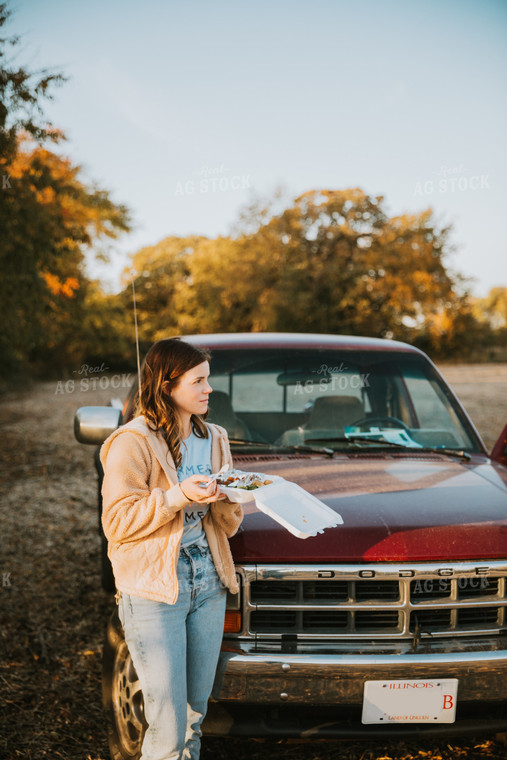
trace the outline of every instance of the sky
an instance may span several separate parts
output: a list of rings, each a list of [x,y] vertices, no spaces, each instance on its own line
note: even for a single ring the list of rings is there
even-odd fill
[[[305,2],[298,0],[143,0],[12,0],[8,3],[13,15],[5,31],[22,37],[16,60],[20,65],[61,71],[69,78],[45,107],[46,115],[68,136],[62,151],[83,168],[83,179],[109,191],[114,201],[130,207],[135,228],[112,244],[108,265],[88,257],[88,273],[114,292],[131,254],[170,235],[200,234],[212,237],[230,234],[243,207],[257,198],[270,198],[280,187],[289,201],[309,190],[359,187],[372,196],[383,195],[388,214],[417,213],[431,206],[440,225],[453,224],[448,269],[470,278],[472,293],[483,298],[493,286],[507,286],[507,247],[505,229],[507,197],[507,74],[507,0],[316,0]]]

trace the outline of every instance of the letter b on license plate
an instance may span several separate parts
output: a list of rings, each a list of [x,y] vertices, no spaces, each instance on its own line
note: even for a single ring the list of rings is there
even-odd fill
[[[416,680],[368,681],[364,684],[362,724],[381,723],[385,724],[406,723],[453,723],[455,719],[458,679],[422,679]]]

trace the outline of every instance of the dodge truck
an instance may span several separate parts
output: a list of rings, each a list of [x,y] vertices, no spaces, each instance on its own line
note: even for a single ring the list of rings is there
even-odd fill
[[[241,593],[228,598],[221,654],[203,732],[221,736],[383,738],[507,731],[507,424],[492,451],[488,452],[470,418],[431,360],[421,351],[400,341],[318,334],[256,333],[192,335],[183,339],[211,350],[209,420],[228,429],[235,468],[279,476],[298,485],[340,514],[344,523],[302,540],[250,503],[244,505],[245,519],[231,543]],[[145,726],[141,688],[115,610],[107,628],[103,661],[103,701],[109,718],[111,755],[118,760],[137,760]],[[80,408],[74,417],[77,440],[97,445],[135,413],[136,384],[122,406]],[[103,586],[115,591],[103,534]],[[100,462],[97,458],[100,515]]]

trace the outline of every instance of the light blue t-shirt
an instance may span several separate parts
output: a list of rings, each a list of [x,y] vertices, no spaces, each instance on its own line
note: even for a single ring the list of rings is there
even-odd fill
[[[211,448],[212,440],[210,432],[207,438],[199,438],[192,432],[189,437],[181,442],[180,449],[183,459],[177,472],[179,482],[194,474],[200,474],[207,475],[211,474]],[[207,543],[202,523],[202,519],[209,509],[209,504],[193,502],[186,505],[183,510],[183,522],[184,530],[180,546],[188,546],[192,544],[203,544]]]

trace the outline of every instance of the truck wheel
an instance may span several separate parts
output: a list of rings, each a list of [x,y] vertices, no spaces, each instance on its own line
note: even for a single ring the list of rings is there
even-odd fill
[[[109,747],[112,760],[140,760],[142,740],[147,726],[144,716],[144,707],[142,691],[124,636],[116,608],[109,621],[103,651],[102,688],[103,706],[107,718]]]

